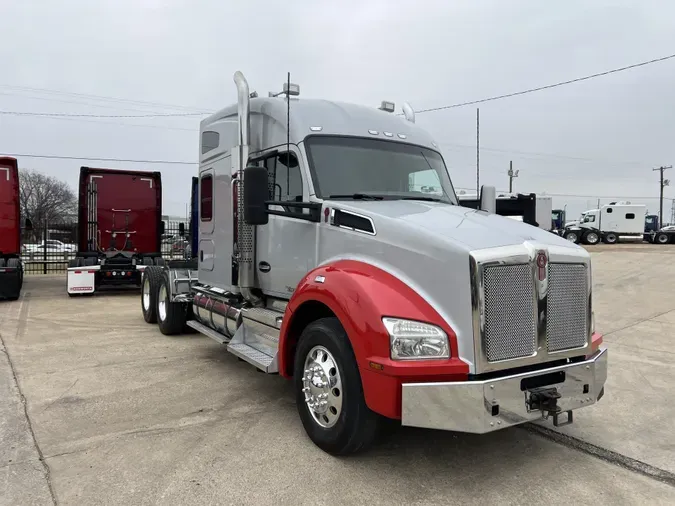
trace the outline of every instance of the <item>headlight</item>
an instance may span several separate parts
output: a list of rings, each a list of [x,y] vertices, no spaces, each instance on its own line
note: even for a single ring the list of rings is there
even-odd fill
[[[440,359],[450,357],[448,339],[445,332],[437,326],[419,322],[394,318],[383,318],[382,320],[390,336],[390,355],[393,360]]]

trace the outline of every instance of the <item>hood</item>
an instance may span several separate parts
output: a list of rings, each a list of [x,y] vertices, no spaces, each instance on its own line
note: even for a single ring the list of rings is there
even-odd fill
[[[385,200],[383,201],[339,201],[340,208],[368,216],[372,219],[377,230],[378,222],[394,220],[401,226],[407,225],[419,231],[425,231],[439,239],[445,239],[466,250],[475,250],[521,244],[527,240],[547,245],[577,249],[581,247],[553,233],[513,219],[464,207],[435,202],[399,200]]]

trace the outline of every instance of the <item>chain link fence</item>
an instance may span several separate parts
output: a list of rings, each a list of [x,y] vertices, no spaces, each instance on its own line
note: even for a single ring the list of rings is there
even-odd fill
[[[32,230],[22,232],[22,257],[25,275],[57,274],[66,272],[69,262],[76,257],[78,249],[78,227],[76,221],[59,221],[46,224],[35,224]],[[179,223],[172,220],[166,223],[164,234],[161,239],[162,255],[166,260],[183,258],[190,247],[189,236],[181,237],[179,233]],[[185,227],[185,234],[189,231],[186,222]]]

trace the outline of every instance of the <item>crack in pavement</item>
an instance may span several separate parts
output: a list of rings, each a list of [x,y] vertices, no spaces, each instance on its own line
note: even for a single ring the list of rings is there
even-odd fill
[[[631,471],[651,478],[671,486],[675,488],[675,473],[656,467],[641,461],[568,435],[559,432],[549,428],[530,423],[527,423],[520,427],[529,432],[540,436],[548,440],[597,458]]]
[[[21,389],[9,349],[3,339],[2,334],[0,334],[0,343],[7,358],[12,376],[21,400],[27,425],[40,461],[43,467],[50,495],[54,505],[58,504],[55,492],[51,479],[50,469],[45,459],[36,437],[28,411],[27,400]],[[27,320],[29,301],[30,303],[30,292],[24,292],[20,300],[18,324],[15,336],[18,339],[25,331]]]

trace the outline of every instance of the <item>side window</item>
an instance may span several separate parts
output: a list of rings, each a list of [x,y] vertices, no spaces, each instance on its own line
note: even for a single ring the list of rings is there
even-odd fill
[[[635,214],[633,213],[627,213],[625,217],[627,218],[625,219],[633,219],[635,218]]]
[[[268,183],[270,200],[279,201],[288,201],[295,202],[302,201],[303,190],[301,173],[297,158],[294,154],[281,153],[272,157],[265,159],[263,163],[267,170],[268,174]]]
[[[607,208],[607,213],[612,213],[613,211],[613,209],[611,208]]]
[[[199,212],[201,221],[207,222],[212,220],[213,210],[213,175],[206,175],[201,178],[200,183],[200,210]]]
[[[201,153],[203,154],[215,149],[219,146],[219,133],[214,131],[206,131],[202,133],[201,148]]]
[[[420,171],[413,172],[408,175],[408,191],[411,192],[436,193],[442,194],[442,186],[437,171],[432,169],[428,169]]]

